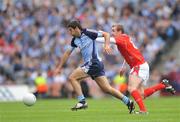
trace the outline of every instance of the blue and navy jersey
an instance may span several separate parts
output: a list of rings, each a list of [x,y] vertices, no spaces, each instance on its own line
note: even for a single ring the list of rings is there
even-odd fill
[[[92,56],[93,46],[93,40],[94,42],[97,37],[102,37],[103,33],[102,35],[102,32],[92,30],[88,29],[83,29],[80,37],[74,37],[71,42],[71,46],[74,48],[79,47],[80,49],[81,54],[83,59],[85,63],[91,60]],[[100,59],[98,52],[98,50],[99,49],[95,49],[98,59],[101,60],[101,57]],[[97,46],[95,47],[97,48]]]

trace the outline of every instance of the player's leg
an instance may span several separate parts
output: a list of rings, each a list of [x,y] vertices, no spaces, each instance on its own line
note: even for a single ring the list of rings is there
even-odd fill
[[[140,112],[144,112],[145,114],[146,110],[143,100],[142,95],[143,97],[144,91],[144,86],[146,83],[146,82],[149,78],[149,65],[146,63],[139,65],[132,68],[130,72],[128,86],[128,91],[129,91],[131,95],[134,99],[138,105],[140,110]]]
[[[138,105],[140,110],[140,111],[145,112],[146,112],[146,110],[143,100],[141,90],[140,88],[142,84],[142,78],[141,78],[136,75],[130,74],[129,77],[128,87],[128,91],[129,91],[131,95],[134,99]]]
[[[86,104],[85,98],[82,92],[82,90],[80,84],[80,80],[84,79],[85,78],[89,77],[88,73],[87,75],[80,67],[76,69],[75,69],[69,77],[69,80],[72,85],[72,86],[78,97],[77,96],[79,103],[75,105],[72,109],[73,110],[81,109],[82,108],[87,107],[87,102]]]
[[[104,92],[113,96],[121,100],[127,105],[129,110],[130,110],[130,114],[134,109],[134,105],[133,101],[132,101],[127,97],[117,90],[110,86],[110,85],[107,78],[105,77],[107,76],[98,76],[100,77],[96,77],[95,80],[100,87],[103,91]]]
[[[102,90],[104,92],[108,94],[112,94],[114,96],[119,99],[122,99],[124,95],[122,93],[111,87],[109,83],[107,78],[105,76],[102,76],[98,77],[94,79]]]
[[[170,92],[170,93],[175,94],[175,92],[174,88],[170,85],[168,80],[164,79],[163,81],[162,79],[162,82],[152,87],[145,89],[143,93],[143,97],[145,98],[151,95],[155,92],[160,90],[165,89]],[[140,65],[140,69],[138,74],[144,81],[145,82],[148,80],[149,76],[149,65],[147,63],[143,63],[145,64]]]
[[[144,86],[143,82],[139,85],[138,90],[142,97],[143,95],[144,97]],[[143,111],[139,110],[141,111],[134,111],[134,115],[135,114],[147,115],[149,113],[147,111]]]
[[[175,89],[170,85],[168,80],[164,79],[164,81],[163,79],[161,83],[160,81],[160,83],[156,85],[151,87],[144,90],[144,98],[145,98],[160,90],[165,89],[172,94],[175,94]]]

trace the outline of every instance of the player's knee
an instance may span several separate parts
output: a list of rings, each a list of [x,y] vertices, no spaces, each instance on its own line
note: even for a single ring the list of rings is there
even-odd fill
[[[68,79],[69,79],[70,82],[73,82],[75,80],[74,76],[72,76],[70,75]]]
[[[136,88],[132,86],[128,86],[128,92],[130,93],[134,91],[135,89],[136,91]]]

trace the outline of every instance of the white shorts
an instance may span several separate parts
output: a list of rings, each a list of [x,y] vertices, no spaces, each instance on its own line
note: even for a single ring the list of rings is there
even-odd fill
[[[149,78],[149,66],[147,62],[145,62],[145,63],[134,67],[131,69],[130,74],[136,75],[142,79],[143,86],[144,84],[145,86]]]

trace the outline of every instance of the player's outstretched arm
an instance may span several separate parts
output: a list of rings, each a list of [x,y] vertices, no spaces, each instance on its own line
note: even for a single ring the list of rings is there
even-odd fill
[[[58,65],[55,69],[53,73],[55,75],[59,74],[59,72],[60,74],[63,66],[67,61],[74,48],[66,50],[61,59],[61,60]]]
[[[110,47],[110,34],[106,32],[103,32],[102,30],[102,34],[105,40],[104,43],[104,51],[108,54],[112,54],[112,49]]]

